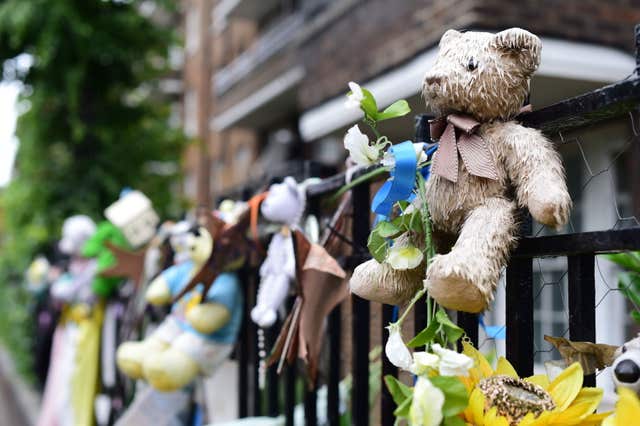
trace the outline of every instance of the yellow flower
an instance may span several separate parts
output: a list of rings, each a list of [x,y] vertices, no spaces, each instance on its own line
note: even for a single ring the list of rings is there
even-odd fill
[[[640,418],[640,400],[634,392],[626,388],[619,388],[618,390],[619,398],[616,405],[614,414],[606,418],[602,424],[602,426],[624,426],[636,424]]]
[[[512,365],[502,356],[498,361],[497,367],[494,371],[484,356],[471,345],[463,342],[464,353],[475,361],[474,367],[470,369],[468,377],[459,377],[470,393],[469,403],[462,415],[468,425],[483,426],[598,426],[610,413],[593,414],[603,396],[603,389],[583,387],[583,370],[577,362],[565,369],[552,383],[545,375],[538,375],[523,379],[519,378]],[[487,401],[492,399],[495,401],[495,406]],[[506,394],[508,402],[504,402]]]

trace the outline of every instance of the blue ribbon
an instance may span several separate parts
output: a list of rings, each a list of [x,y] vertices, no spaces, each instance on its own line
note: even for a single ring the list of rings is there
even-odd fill
[[[391,176],[376,193],[372,202],[371,210],[377,214],[386,217],[390,215],[393,206],[396,202],[409,199],[413,193],[417,163],[416,155],[411,141],[406,141],[393,146],[388,150],[395,159],[395,167],[390,172]]]
[[[485,325],[484,318],[483,314],[478,316],[479,324],[485,332],[488,338],[499,340],[503,340],[506,339],[506,326]]]

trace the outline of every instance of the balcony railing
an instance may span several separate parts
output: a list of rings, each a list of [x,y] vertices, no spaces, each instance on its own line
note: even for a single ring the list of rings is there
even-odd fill
[[[293,41],[298,33],[302,28],[305,20],[303,12],[296,12],[285,17],[271,28],[261,35],[254,45],[244,52],[228,65],[222,69],[216,72],[213,81],[214,88],[216,95],[222,95],[232,87],[247,76],[259,66],[267,61]]]

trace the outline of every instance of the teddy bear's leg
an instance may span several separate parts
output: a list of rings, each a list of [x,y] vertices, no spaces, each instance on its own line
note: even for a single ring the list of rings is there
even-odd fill
[[[162,352],[168,348],[171,342],[181,334],[182,330],[180,326],[172,316],[168,316],[158,327],[154,332],[142,341],[132,341],[122,343],[118,348],[116,354],[116,363],[119,369],[126,375],[134,379],[139,379],[144,376],[143,367],[145,360],[150,354],[154,354]]]
[[[350,291],[362,298],[375,302],[393,305],[403,305],[409,301],[418,290],[422,288],[425,269],[424,262],[414,269],[400,270],[393,269],[387,262],[379,263],[374,258],[356,267],[350,279]],[[402,245],[409,242],[407,236],[403,235],[396,240],[396,244]],[[415,238],[411,242],[422,249],[422,238]]]
[[[251,312],[251,318],[255,323],[264,328],[272,326],[275,322],[277,318],[277,311],[284,301],[289,291],[289,277],[285,274],[272,274],[265,277],[261,283],[258,292],[256,305]]]
[[[118,367],[124,374],[133,379],[139,379],[143,377],[143,370],[142,366],[146,356],[152,353],[160,353],[168,347],[167,343],[152,336],[142,341],[131,341],[122,343],[118,348],[116,354],[116,362]]]
[[[153,388],[163,392],[171,392],[179,389],[185,386],[195,379],[199,372],[199,366],[195,360],[174,345],[161,352],[151,354],[145,358],[143,363],[144,377]]]
[[[463,225],[459,236],[451,251],[447,254],[436,256],[427,271],[426,285],[431,296],[441,305],[446,308],[473,313],[485,310],[493,298],[493,292],[496,286],[502,269],[505,265],[510,251],[514,246],[517,228],[514,217],[516,208],[513,202],[499,198],[490,198],[469,213]]]

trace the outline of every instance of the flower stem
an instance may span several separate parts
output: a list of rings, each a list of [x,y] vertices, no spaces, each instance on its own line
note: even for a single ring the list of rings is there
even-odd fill
[[[381,166],[354,179],[350,182],[342,186],[339,190],[334,193],[329,200],[331,203],[337,199],[349,190],[382,174],[388,171],[387,168]]]

